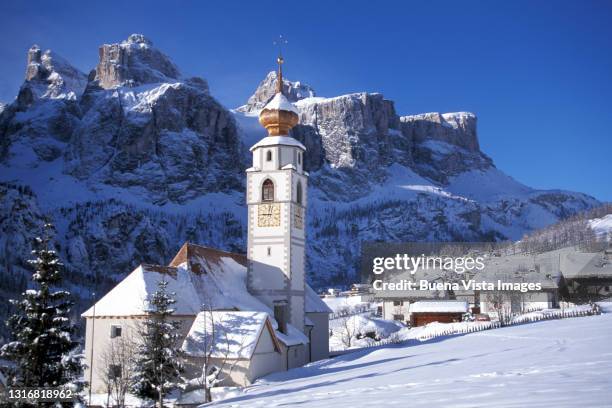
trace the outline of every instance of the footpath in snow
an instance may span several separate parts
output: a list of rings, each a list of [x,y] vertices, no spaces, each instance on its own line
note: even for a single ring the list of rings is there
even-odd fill
[[[609,407],[612,387],[612,350],[609,345],[612,337],[612,312],[608,306],[608,313],[597,316],[552,320],[455,336],[436,338],[418,345],[393,345],[356,352],[263,378],[254,385],[245,389],[242,395],[213,404],[220,407],[340,407],[404,406],[417,407]]]

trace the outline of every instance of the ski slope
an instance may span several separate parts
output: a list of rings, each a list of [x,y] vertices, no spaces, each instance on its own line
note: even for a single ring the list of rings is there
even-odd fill
[[[397,407],[590,407],[610,407],[612,386],[612,313],[597,316],[546,321],[435,340],[411,347],[399,345],[357,352],[266,377],[244,391],[242,395],[213,404],[217,407]]]

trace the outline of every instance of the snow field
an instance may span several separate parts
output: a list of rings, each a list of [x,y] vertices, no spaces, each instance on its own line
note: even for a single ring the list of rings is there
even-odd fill
[[[597,407],[610,406],[609,392],[612,387],[612,353],[609,347],[609,340],[612,335],[612,314],[605,314],[580,318],[553,320],[436,339],[414,346],[400,344],[361,351],[314,363],[307,366],[265,377],[243,391],[243,395],[213,404],[222,407],[278,407],[282,406],[321,407],[411,406],[416,407],[572,407],[580,406]],[[604,305],[603,311],[612,309],[611,305]]]

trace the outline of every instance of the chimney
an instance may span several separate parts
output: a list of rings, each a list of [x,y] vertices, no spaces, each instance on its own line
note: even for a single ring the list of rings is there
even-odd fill
[[[281,333],[287,334],[288,307],[287,303],[284,299],[279,301],[274,301],[274,317],[278,324],[278,328]]]

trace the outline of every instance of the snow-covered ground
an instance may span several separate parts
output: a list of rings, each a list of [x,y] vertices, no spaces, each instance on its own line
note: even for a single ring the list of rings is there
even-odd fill
[[[589,224],[597,236],[603,239],[612,240],[612,214],[609,214],[601,218],[597,218],[589,220]]]
[[[398,332],[404,328],[402,323],[395,321],[386,320],[366,314],[358,314],[354,315],[330,320],[329,325],[331,333],[329,345],[331,350],[344,350],[348,348],[357,348],[366,347],[377,341],[374,338],[364,337],[367,333],[374,333],[376,339],[380,340],[389,338],[393,334]],[[349,343],[347,337],[350,337],[350,347],[347,347]]]
[[[609,346],[612,335],[612,312],[597,316],[545,321],[452,337],[440,338],[414,346],[398,345],[370,349],[311,364],[288,372],[273,374],[245,389],[243,395],[213,404],[222,407],[366,407],[372,406],[427,407],[599,407],[610,406],[610,391],[612,387],[612,351]]]
[[[359,308],[367,307],[370,304],[367,302],[363,302],[359,296],[340,296],[336,297],[326,297],[322,299],[325,304],[335,313],[343,312],[347,312],[349,313]]]

